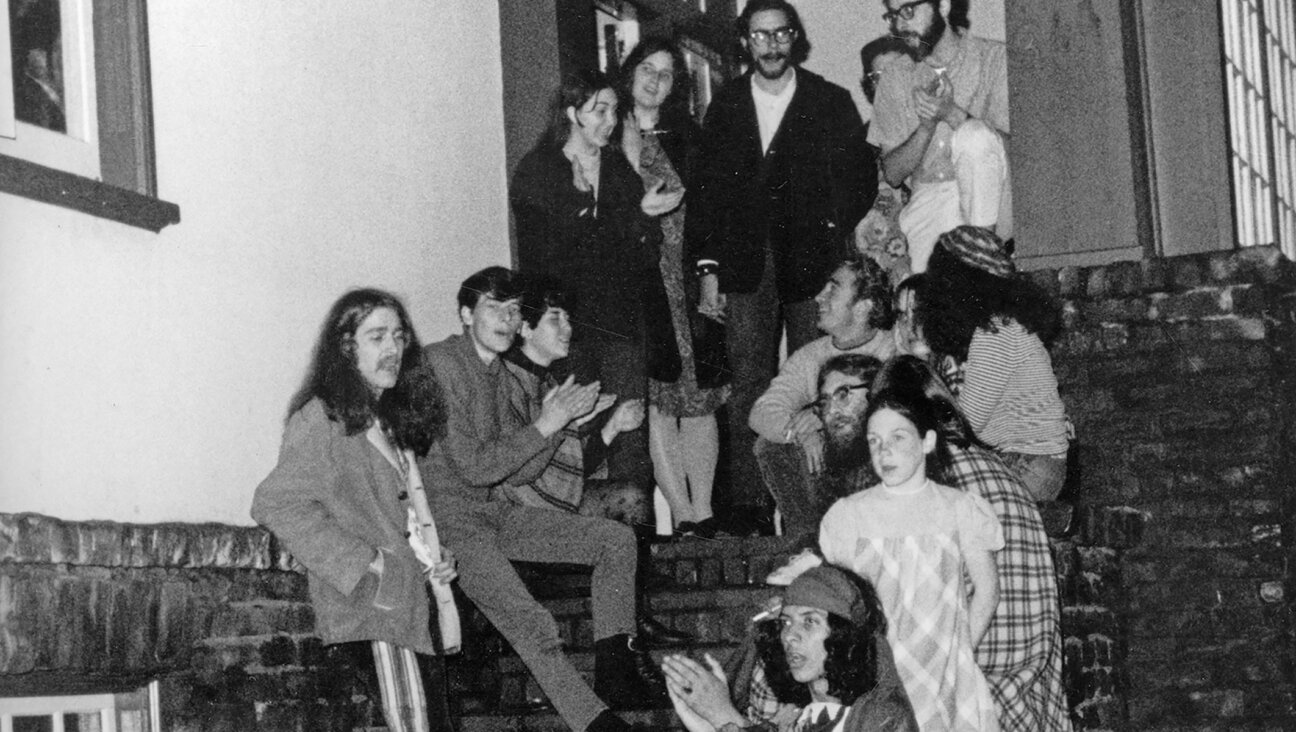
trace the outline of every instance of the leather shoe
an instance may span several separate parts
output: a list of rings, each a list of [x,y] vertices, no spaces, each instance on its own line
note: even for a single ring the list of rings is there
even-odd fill
[[[657,648],[684,645],[696,641],[695,637],[689,634],[673,630],[651,617],[645,616],[638,621],[637,626],[638,637],[645,646]]]

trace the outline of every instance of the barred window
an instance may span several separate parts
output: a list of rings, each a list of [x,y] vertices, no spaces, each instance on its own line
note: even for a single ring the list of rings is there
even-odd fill
[[[1296,259],[1296,14],[1291,0],[1221,0],[1230,138],[1233,198],[1237,242],[1244,247],[1279,243],[1287,255]]]

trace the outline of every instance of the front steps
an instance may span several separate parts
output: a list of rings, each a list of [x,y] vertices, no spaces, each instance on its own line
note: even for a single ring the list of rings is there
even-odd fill
[[[308,602],[296,600],[250,598],[231,603],[213,618],[211,636],[195,646],[194,690],[210,697],[211,709],[223,718],[240,720],[239,728],[268,730],[381,730],[381,709],[357,668],[355,653],[323,646],[313,633],[315,621]],[[665,653],[713,654],[722,662],[745,635],[749,620],[778,589],[761,584],[765,575],[793,553],[782,538],[696,540],[652,547],[653,570],[674,579],[675,586],[646,598],[651,615],[668,627],[694,635],[698,641],[690,647],[652,652],[658,661]],[[474,608],[462,601],[465,653],[446,659],[448,682],[460,732],[566,730],[566,726],[551,709],[530,712],[545,698],[524,666]],[[588,572],[556,572],[523,565],[521,571],[528,584],[556,618],[570,658],[588,682],[593,680],[593,633],[588,594]],[[678,730],[677,721],[670,709],[621,713],[637,730]]]

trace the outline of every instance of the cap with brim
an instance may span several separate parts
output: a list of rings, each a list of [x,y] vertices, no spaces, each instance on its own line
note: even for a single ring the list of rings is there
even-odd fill
[[[939,237],[938,243],[964,263],[970,266],[1000,277],[1011,277],[1016,271],[1015,265],[1010,257],[1002,240],[990,230],[982,227],[964,225],[946,232]]]

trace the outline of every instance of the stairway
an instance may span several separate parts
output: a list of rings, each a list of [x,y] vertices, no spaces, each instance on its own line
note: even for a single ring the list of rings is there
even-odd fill
[[[213,617],[210,636],[195,647],[189,704],[210,710],[214,724],[198,724],[195,729],[243,729],[345,732],[382,730],[382,717],[370,673],[364,673],[366,645],[324,647],[314,633],[314,617],[305,596],[252,598],[230,603]],[[722,661],[745,635],[748,620],[776,590],[760,584],[766,574],[791,554],[782,538],[699,540],[653,546],[652,569],[675,580],[672,587],[647,598],[653,616],[667,626],[696,636],[693,647],[669,650],[698,656],[707,651]],[[468,602],[460,600],[465,639],[463,653],[446,659],[447,679],[460,732],[544,732],[567,729],[551,708],[536,709],[545,698],[530,674],[484,618]],[[554,614],[571,658],[586,680],[593,681],[593,643],[588,570],[520,565],[518,569],[539,600]],[[622,713],[639,730],[679,730],[673,712],[665,709]]]

